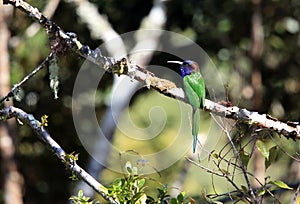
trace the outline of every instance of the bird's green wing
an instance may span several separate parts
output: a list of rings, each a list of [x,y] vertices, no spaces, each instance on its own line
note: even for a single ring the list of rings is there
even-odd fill
[[[194,87],[194,79],[193,81],[190,77],[190,75],[188,75],[183,78],[183,82],[185,94],[187,98],[189,103],[194,107],[200,107],[200,101],[199,97],[193,87]]]
[[[191,73],[193,74],[184,77],[184,80],[185,92],[189,101],[194,107],[198,107],[199,108],[201,104],[204,106],[205,98],[205,85],[204,80],[200,72],[195,72],[197,73]],[[192,91],[195,94],[191,94]],[[195,99],[196,95],[198,99]]]

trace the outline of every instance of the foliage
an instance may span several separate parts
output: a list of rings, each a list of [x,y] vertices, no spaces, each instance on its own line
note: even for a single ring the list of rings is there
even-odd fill
[[[229,142],[224,145],[219,152],[213,151],[209,153],[209,160],[212,164],[208,167],[203,166],[200,161],[196,162],[189,159],[194,164],[214,177],[220,177],[226,180],[228,185],[232,187],[230,190],[220,193],[216,190],[218,183],[214,183],[214,179],[212,179],[213,183],[214,192],[207,195],[207,198],[217,202],[223,200],[243,201],[249,203],[257,202],[260,200],[268,200],[274,202],[280,202],[277,196],[274,192],[279,189],[292,192],[294,189],[281,180],[273,179],[269,176],[265,177],[264,181],[259,181],[250,167],[254,165],[254,151],[257,149],[260,154],[262,155],[265,160],[265,169],[267,170],[270,166],[274,166],[278,156],[279,149],[278,144],[274,145],[271,141],[271,134],[265,131],[258,132],[252,131],[243,132],[248,134],[250,132],[256,136],[254,137],[245,137],[238,127],[238,125],[229,131],[227,131],[226,127],[221,126],[223,130],[228,137]],[[255,186],[252,184],[251,179],[259,183]]]
[[[131,166],[130,162],[126,162],[128,163],[125,166],[126,174],[124,178],[119,178],[115,179],[113,183],[108,187],[108,194],[111,198],[112,197],[119,201],[117,202],[124,203],[128,202],[135,203],[145,203],[145,202],[147,198],[145,193],[144,192],[144,185],[146,180],[138,175],[137,168]]]
[[[48,116],[47,115],[43,115],[41,118],[41,126],[45,127],[48,126],[48,118],[47,120]]]
[[[66,166],[67,167],[71,169],[72,170],[72,166],[77,160],[78,162],[79,156],[79,154],[75,154],[75,152],[71,152],[73,153],[67,154],[65,155],[65,159],[62,161]],[[74,181],[78,180],[78,178],[76,174],[74,174],[76,173],[72,171],[72,175],[71,174],[70,179],[72,179]]]
[[[144,204],[148,203],[149,204],[162,203],[181,204],[185,204],[194,203],[193,199],[186,197],[184,192],[180,192],[176,198],[172,198],[168,193],[168,189],[167,185],[160,185],[157,188],[157,195],[155,198],[150,196],[145,192],[145,188],[148,188],[147,183],[151,179],[142,175],[138,173],[138,168],[133,166],[130,162],[126,162],[125,166],[125,170],[124,177],[120,178],[116,178],[108,187],[108,195],[113,198],[121,204]],[[83,196],[82,190],[78,191],[78,196],[72,196],[70,199],[76,204],[93,204],[97,201],[90,202],[90,198]]]
[[[80,190],[79,189],[78,194],[77,196],[71,196],[69,200],[71,200],[73,204],[100,204],[99,202],[95,201],[89,201],[92,200],[88,197],[84,196],[83,192],[84,191]]]

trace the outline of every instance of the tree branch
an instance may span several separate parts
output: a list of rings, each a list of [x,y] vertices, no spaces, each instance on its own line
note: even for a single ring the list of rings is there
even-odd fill
[[[10,97],[14,97],[18,92],[21,86],[25,83],[31,78],[39,71],[44,68],[44,67],[53,57],[53,53],[51,52],[35,69],[26,76],[19,82],[13,86],[13,87],[5,96],[0,99],[0,104],[6,100]]]
[[[79,166],[73,158],[69,156],[65,152],[55,140],[54,141],[48,132],[47,132],[39,121],[35,119],[33,115],[29,114],[18,108],[11,106],[0,111],[0,122],[14,117],[28,124],[37,134],[51,149],[54,153],[66,166],[70,170],[83,180],[97,192],[105,199],[111,203],[117,204],[118,202],[113,199],[107,195],[107,189],[100,183],[91,176],[83,169]]]
[[[129,62],[124,58],[119,60],[101,55],[101,52],[98,48],[94,50],[90,49],[88,45],[83,45],[77,38],[76,33],[65,32],[53,22],[41,14],[38,9],[33,7],[22,0],[2,0],[6,4],[11,4],[15,7],[21,10],[44,26],[49,36],[51,50],[55,53],[63,53],[69,51],[75,52],[92,62],[104,68],[108,72],[115,73],[119,75],[124,74],[144,84],[149,88],[151,87],[166,96],[171,97],[184,102],[187,103],[182,89],[177,87],[174,83],[168,80],[156,77],[153,73],[137,65],[133,62]],[[204,110],[208,111],[222,117],[236,120],[247,124],[254,125],[274,131],[288,138],[292,138],[293,140],[300,139],[300,127],[299,122],[282,122],[274,118],[267,114],[261,114],[234,106],[230,108],[206,99]]]

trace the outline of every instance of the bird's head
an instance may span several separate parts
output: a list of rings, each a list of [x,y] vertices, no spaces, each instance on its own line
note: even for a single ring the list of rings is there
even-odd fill
[[[199,71],[199,67],[197,63],[193,61],[189,60],[186,60],[182,62],[178,61],[168,61],[168,63],[174,63],[182,65],[180,67],[181,77],[186,77],[184,76],[189,75],[191,74]]]

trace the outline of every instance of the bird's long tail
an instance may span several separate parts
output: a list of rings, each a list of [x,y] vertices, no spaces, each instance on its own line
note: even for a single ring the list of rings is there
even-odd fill
[[[193,114],[192,127],[193,143],[193,153],[195,153],[197,142],[197,138],[199,129],[200,121],[200,110],[197,108],[193,107]]]

